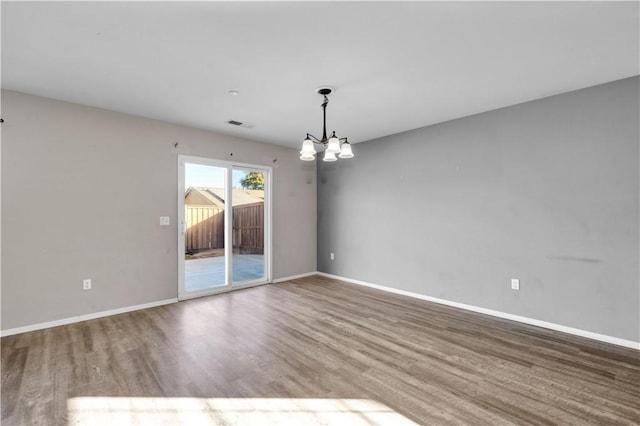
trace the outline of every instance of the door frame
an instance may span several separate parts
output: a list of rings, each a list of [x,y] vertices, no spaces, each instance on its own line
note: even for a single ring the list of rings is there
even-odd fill
[[[272,279],[272,176],[273,168],[268,166],[219,160],[211,158],[178,154],[178,210],[177,214],[178,276],[178,300],[184,300],[245,288],[271,283]],[[225,262],[225,284],[201,291],[187,292],[185,288],[185,238],[186,232],[184,196],[185,182],[185,163],[205,165],[215,167],[220,167],[225,169]],[[265,205],[264,212],[264,279],[241,282],[237,284],[233,284],[233,269],[232,265],[233,249],[233,210],[226,205],[227,199],[232,201],[232,175],[234,168],[238,169],[262,172],[265,176],[264,201]]]

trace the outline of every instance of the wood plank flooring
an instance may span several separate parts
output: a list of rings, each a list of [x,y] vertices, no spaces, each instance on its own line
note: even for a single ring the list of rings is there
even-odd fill
[[[315,276],[8,337],[1,338],[1,425],[178,424],[317,424],[530,425],[638,425],[640,421],[640,352],[632,350]]]

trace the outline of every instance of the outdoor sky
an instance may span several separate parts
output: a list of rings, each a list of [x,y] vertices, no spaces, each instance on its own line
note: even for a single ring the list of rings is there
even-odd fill
[[[225,168],[196,164],[185,163],[185,190],[191,186],[198,186],[224,188],[224,184]],[[247,172],[237,170],[233,170],[233,187],[241,188],[240,181]]]

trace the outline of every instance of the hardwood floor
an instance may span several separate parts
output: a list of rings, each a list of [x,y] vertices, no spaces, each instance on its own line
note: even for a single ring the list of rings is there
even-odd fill
[[[488,425],[637,425],[640,421],[640,352],[388,293],[316,276],[278,284],[269,285],[8,337],[1,339],[2,385],[1,425],[108,424],[301,424],[361,424]],[[196,423],[193,416],[209,420]]]

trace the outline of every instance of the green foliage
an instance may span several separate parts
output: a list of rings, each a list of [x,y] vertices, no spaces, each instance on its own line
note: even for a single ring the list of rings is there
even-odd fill
[[[250,172],[245,176],[240,181],[242,188],[247,189],[264,190],[264,175],[259,172]]]

